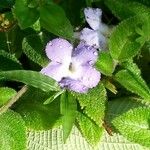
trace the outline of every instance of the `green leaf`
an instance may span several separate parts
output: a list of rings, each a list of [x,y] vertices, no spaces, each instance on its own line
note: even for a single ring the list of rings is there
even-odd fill
[[[150,20],[150,15],[148,14],[144,14],[142,15],[138,15],[134,17],[132,17],[122,22],[116,27],[111,35],[109,43],[110,52],[113,59],[120,61],[125,61],[123,60],[129,59],[135,56],[139,52],[145,41],[138,43],[140,42],[136,41],[140,36],[136,31],[136,27],[137,28],[144,25],[146,20]]]
[[[77,111],[77,107],[76,100],[70,93],[66,91],[66,92],[61,95],[60,104],[61,114],[63,115],[62,118],[63,134],[63,139],[65,143],[71,131],[75,121]]]
[[[113,119],[117,117],[130,110],[141,107],[146,107],[146,105],[141,103],[141,99],[133,97],[119,97],[121,98],[114,99],[110,101],[108,101],[108,107],[105,119],[110,123]]]
[[[150,147],[149,138],[150,140],[150,126],[149,122],[150,112],[150,108],[146,108],[140,107],[141,108],[136,108],[125,113],[115,118],[112,122],[116,129],[124,136],[128,139],[132,141],[140,144],[144,146]]]
[[[4,51],[5,50],[0,50],[0,59],[1,65],[0,66],[0,70],[5,70],[3,71],[10,70],[22,69],[21,63],[19,62],[15,56],[16,55],[11,55],[11,54]]]
[[[30,36],[26,36],[28,37],[24,38],[22,45],[23,51],[27,56],[28,57],[33,61],[41,66],[46,66],[48,64],[48,60],[45,54],[44,49],[42,36],[38,35],[40,36],[36,35],[32,35]]]
[[[150,99],[150,90],[148,86],[147,86],[145,82],[140,75],[134,72],[132,72],[129,70],[122,70],[120,71],[115,75],[115,79],[123,86],[130,91],[140,96],[145,99],[146,102],[147,100],[147,103]]]
[[[42,103],[53,93],[46,93],[42,91],[39,89],[32,88],[30,87],[27,91],[19,100],[19,101],[15,107],[15,110],[21,115],[25,122],[28,129],[37,130],[46,130],[50,129],[54,126],[60,123],[60,108],[59,104],[60,104],[59,98],[55,99],[51,104],[45,105]]]
[[[78,112],[77,121],[79,125],[79,129],[80,129],[83,136],[90,144],[95,145],[99,143],[97,142],[99,142],[103,132],[103,128],[98,126],[99,125],[95,124],[95,122],[88,117],[83,114],[79,113]]]
[[[37,131],[32,131],[28,132],[28,149],[31,150],[54,150],[94,150],[92,149],[101,150],[149,150],[149,148],[146,148],[134,143],[132,143],[127,140],[123,137],[118,134],[113,134],[113,136],[110,136],[106,133],[105,132],[101,138],[101,140],[98,145],[94,148],[85,141],[85,140],[77,128],[73,127],[71,135],[66,144],[63,144],[61,134],[62,136],[62,128],[55,128],[51,130],[45,131],[35,132]]]
[[[143,4],[147,6],[150,6],[150,1],[148,0],[131,0],[129,1],[134,1],[135,3],[135,1]]]
[[[0,78],[4,79],[17,81],[22,82],[26,84],[31,86],[36,87],[44,91],[59,91],[60,89],[58,83],[51,78],[42,74],[39,72],[32,71],[20,70],[15,71],[17,70],[13,71],[10,71],[0,72]]]
[[[101,52],[99,57],[96,63],[96,67],[99,71],[105,75],[111,76],[115,68],[115,65],[111,56],[108,52]]]
[[[141,145],[134,143],[129,142],[126,138],[118,134],[114,133],[113,136],[111,136],[106,133],[103,136],[101,141],[98,147],[99,147],[99,150],[148,150],[150,149],[141,146]]]
[[[15,3],[13,11],[15,16],[16,17],[21,28],[24,29],[28,27],[29,27],[34,24],[39,17],[39,13],[36,8],[29,8],[28,5],[28,0],[16,0]]]
[[[88,117],[89,117],[96,122],[97,125],[101,127],[101,126],[103,122],[102,120],[104,119],[105,112],[106,98],[107,100],[106,95],[106,91],[103,85],[104,84],[99,84],[97,87],[90,90],[89,91],[88,93],[84,94],[79,94],[75,93],[74,95],[77,99],[79,101],[80,105],[84,112],[84,113],[88,115]]]
[[[25,124],[23,120],[20,116],[20,115],[12,111],[7,111],[7,112],[1,115],[0,116],[0,136],[1,134],[0,143],[0,150],[26,150],[26,131]]]
[[[61,90],[57,92],[50,96],[43,104],[46,104],[44,105],[51,103],[53,101],[59,96],[65,92],[65,90]]]
[[[55,4],[51,4],[53,3],[45,5],[44,5],[40,7],[40,20],[42,27],[43,27],[50,32],[52,32],[52,33],[57,35],[58,36],[63,37],[69,39],[69,40],[73,38],[73,29],[70,23],[65,14],[64,10],[59,6]]]
[[[4,104],[12,98],[16,93],[16,91],[14,89],[6,87],[0,87],[0,106],[4,105]]]
[[[1,8],[8,8],[12,6],[14,4],[14,0],[1,0],[0,7]]]
[[[106,0],[105,3],[115,16],[119,18],[121,20],[123,20],[136,15],[139,14],[140,11],[140,14],[145,13],[149,13],[150,11],[149,7],[146,6],[141,4],[141,3],[136,2],[132,2],[129,0]]]

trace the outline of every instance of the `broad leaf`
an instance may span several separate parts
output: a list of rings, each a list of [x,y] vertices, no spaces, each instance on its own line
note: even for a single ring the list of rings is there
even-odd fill
[[[101,52],[98,59],[96,63],[96,67],[99,71],[105,75],[111,76],[115,68],[115,63],[114,63],[112,58],[108,52]]]
[[[66,92],[62,94],[61,97],[60,102],[60,106],[62,117],[63,134],[63,139],[65,143],[71,131],[75,121],[77,110],[76,112],[77,108],[76,100],[70,93]]]
[[[30,35],[32,36],[26,36],[28,37],[24,38],[22,45],[24,53],[28,56],[26,57],[30,57],[28,58],[30,59],[41,66],[44,66],[48,64],[48,60],[45,54],[44,49],[44,44],[42,40],[42,36],[38,35],[40,36],[34,35]]]
[[[22,69],[21,63],[19,62],[15,56],[16,55],[11,55],[11,54],[4,51],[5,50],[0,50],[0,61],[1,65],[0,66],[0,70],[5,70],[3,71],[10,70]]]
[[[16,92],[14,89],[6,87],[0,87],[0,106],[4,105],[4,104],[8,101],[14,96],[15,96]]]
[[[140,96],[146,100],[144,101],[148,101],[146,102],[150,101],[150,90],[148,86],[147,86],[145,82],[139,74],[133,71],[132,73],[130,70],[122,70],[120,71],[115,75],[115,79],[123,86],[130,91]]]
[[[0,136],[1,134],[0,143],[0,150],[26,150],[26,131],[25,124],[23,120],[20,115],[12,111],[7,111],[7,112],[1,115],[0,116]]]
[[[139,14],[140,11],[140,14],[150,12],[150,8],[146,7],[148,6],[143,5],[140,3],[136,2],[132,2],[129,0],[106,0],[105,3],[115,16],[119,18],[121,20],[126,19],[135,15]]]
[[[144,146],[150,147],[150,141],[149,143],[150,135],[150,126],[149,122],[150,112],[150,108],[145,108],[141,107],[139,108],[133,109],[125,113],[120,116],[116,117],[112,122],[116,129],[124,136],[128,139],[132,141],[140,144]]]
[[[106,95],[106,91],[103,85],[104,84],[100,84],[95,88],[91,89],[87,94],[74,94],[77,98],[78,102],[79,100],[80,105],[84,112],[84,113],[88,115],[88,117],[89,117],[96,122],[97,125],[101,127],[103,121],[102,121],[104,118],[105,112],[106,98],[107,100]]]
[[[88,117],[83,114],[79,113],[78,112],[77,121],[79,125],[79,129],[80,129],[83,136],[90,144],[95,145],[99,142],[103,132],[103,128],[98,126],[99,125],[95,124],[95,122]]]
[[[31,86],[36,87],[43,90],[44,91],[56,91],[60,90],[59,86],[56,81],[53,80],[53,79],[38,72],[32,71],[20,70],[16,70],[18,71],[10,71],[0,72],[0,78],[3,79],[12,80],[22,82],[26,84]]]
[[[46,131],[32,131],[28,132],[28,149],[31,150],[51,150],[49,149],[58,150],[93,150],[93,147],[89,144],[86,142],[85,138],[84,138],[76,127],[73,127],[71,134],[66,143],[67,144],[63,144],[62,136],[62,128],[54,128],[50,130]],[[95,150],[149,150],[149,148],[146,148],[134,143],[129,142],[127,139],[122,136],[121,136],[118,134],[113,134],[113,136],[111,136],[106,133],[104,133],[101,138],[100,142],[98,144],[95,148]]]
[[[52,33],[57,35],[68,39],[72,39],[73,37],[73,29],[70,23],[65,14],[64,10],[59,6],[55,4],[54,4],[50,3],[52,4],[42,5],[40,8],[40,20],[42,27],[43,27],[50,32],[52,32]]]
[[[111,55],[114,59],[119,61],[123,61],[127,59],[129,59],[135,56],[139,52],[145,41],[138,41],[137,39],[142,36],[138,33],[135,31],[140,27],[138,26],[143,26],[147,20],[150,20],[150,15],[148,14],[141,14],[143,15],[138,15],[134,17],[132,17],[120,23],[115,29],[111,35],[109,43],[109,47]]]
[[[142,107],[147,107],[143,104],[141,104],[141,99],[133,97],[123,97],[115,99],[114,99],[110,101],[108,101],[108,107],[105,119],[107,119],[105,120],[109,122],[107,123],[111,123],[111,122],[114,118],[119,116],[126,112],[135,108]]]
[[[59,103],[60,105],[59,98],[55,99],[51,104],[45,105],[42,103],[53,93],[46,93],[38,89],[32,88],[30,87],[27,91],[19,100],[16,106],[15,105],[15,110],[21,115],[25,122],[28,129],[35,130],[46,130],[50,129],[54,126],[60,123],[60,110]]]
[[[28,5],[28,0],[16,0],[15,2],[14,9],[13,9],[15,17],[16,17],[21,28],[24,29],[28,27],[29,27],[34,24],[39,17],[39,13],[36,8],[29,8]]]

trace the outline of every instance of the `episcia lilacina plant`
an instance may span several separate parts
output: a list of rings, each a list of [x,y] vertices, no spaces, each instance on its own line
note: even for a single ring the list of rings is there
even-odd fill
[[[149,140],[150,136],[150,78],[148,73],[150,72],[150,2],[147,0],[81,0],[34,0],[30,1],[26,0],[1,0],[0,7],[0,137],[0,150],[40,150],[47,149],[64,150],[62,149],[73,150],[91,150],[94,148],[105,150],[113,149],[138,150],[145,150],[150,148],[150,144]]]

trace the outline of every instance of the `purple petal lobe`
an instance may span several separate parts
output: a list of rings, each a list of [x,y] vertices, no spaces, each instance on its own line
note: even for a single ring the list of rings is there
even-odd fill
[[[102,34],[96,30],[92,30],[87,28],[84,28],[81,32],[80,39],[84,41],[85,41],[85,43],[98,49],[98,48],[103,49],[107,48],[106,47],[106,39],[103,34]]]
[[[59,82],[61,79],[67,75],[67,70],[68,68],[62,64],[54,62],[52,62],[47,65],[49,66],[47,66],[41,70],[41,73],[46,75],[50,77]]]
[[[68,78],[64,78],[66,79],[61,80],[60,85],[62,87],[64,87],[76,92],[82,93],[86,93],[88,90],[88,88],[83,85],[81,81],[75,80]]]
[[[85,43],[80,43],[77,47],[73,52],[72,62],[75,63],[80,63],[80,65],[84,65],[92,61],[93,63],[93,65],[96,61],[98,56],[98,53],[96,49],[95,48],[88,45],[83,44]]]
[[[100,72],[99,72],[94,68],[93,68],[90,66],[84,66],[82,72],[81,80],[83,84],[84,85],[89,88],[93,88],[93,87],[97,86],[98,82],[99,83],[101,76]]]
[[[92,29],[96,30],[99,29],[99,28],[101,21],[102,12],[101,9],[97,8],[96,9],[94,8],[85,8],[84,11],[85,16],[86,20]]]
[[[71,56],[73,47],[72,46],[67,40],[59,38],[57,38],[53,40],[48,43],[46,47],[46,54],[49,59],[56,62],[65,62],[66,60],[69,61],[71,60]]]

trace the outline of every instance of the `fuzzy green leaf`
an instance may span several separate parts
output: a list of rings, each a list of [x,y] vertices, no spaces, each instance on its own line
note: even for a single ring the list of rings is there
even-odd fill
[[[26,150],[26,131],[25,124],[23,120],[20,115],[12,111],[7,111],[7,112],[1,115],[0,116],[0,136],[1,134],[0,143],[0,150]]]
[[[135,108],[142,107],[146,107],[146,105],[142,104],[141,103],[141,99],[133,97],[122,97],[120,98],[114,99],[110,101],[108,101],[108,107],[105,119],[109,122],[111,122],[114,118],[119,116],[128,111]]]
[[[95,122],[88,117],[83,114],[79,113],[78,112],[77,121],[79,125],[79,128],[83,136],[83,137],[90,143],[88,144],[95,145],[99,142],[103,132],[103,128],[98,126],[99,125],[95,124]]]
[[[45,54],[44,49],[42,38],[42,36],[38,35],[40,36],[36,35],[33,35],[29,36],[25,38],[24,39],[22,45],[24,53],[28,56],[26,57],[30,57],[28,58],[30,59],[41,66],[46,66],[48,64],[48,60]]]
[[[12,80],[25,83],[26,84],[31,86],[36,87],[44,91],[56,91],[60,90],[58,83],[51,78],[42,74],[38,72],[32,71],[20,70],[16,70],[18,71],[10,71],[0,72],[0,78],[10,80]]]
[[[62,139],[62,128],[55,128],[51,130],[45,131],[32,131],[28,132],[28,149],[31,150],[54,150],[94,150],[92,149],[99,150],[149,150],[149,148],[142,147],[142,146],[135,143],[132,143],[122,136],[121,136],[118,134],[113,134],[113,136],[111,136],[106,133],[105,132],[101,138],[101,140],[98,145],[94,148],[89,144],[86,142],[84,138],[81,134],[77,128],[73,127],[71,135],[66,144],[63,144]]]
[[[0,70],[5,70],[3,71],[9,70],[22,69],[21,63],[19,62],[15,56],[16,55],[11,55],[11,54],[4,51],[5,50],[0,50],[0,61],[1,65],[0,66]]]
[[[29,27],[34,24],[39,17],[39,13],[36,8],[29,8],[28,5],[28,0],[16,0],[15,2],[14,9],[13,9],[15,17],[16,17],[21,28],[24,29],[28,27]]]
[[[53,3],[45,5],[44,5],[40,7],[40,20],[42,27],[43,27],[50,32],[52,32],[52,33],[65,38],[70,39],[68,40],[72,39],[73,35],[73,29],[70,23],[65,14],[64,10],[59,6],[55,4],[51,4]]]
[[[97,70],[98,70],[105,75],[111,76],[115,68],[115,66],[112,58],[108,52],[101,52],[99,57],[96,63],[96,66]]]
[[[132,141],[140,144],[144,146],[150,147],[150,141],[149,143],[150,135],[150,126],[149,122],[150,112],[150,108],[146,108],[140,107],[141,108],[136,108],[129,111],[115,118],[112,122],[115,128],[124,136],[128,139]]]
[[[77,111],[77,107],[76,100],[70,93],[66,92],[61,95],[60,103],[62,118],[63,134],[63,139],[65,143],[71,131],[75,121]]]
[[[60,114],[59,99],[57,99],[50,104],[46,105],[43,104],[43,102],[53,93],[46,93],[38,89],[32,88],[30,87],[27,91],[19,100],[19,101],[15,107],[15,110],[21,115],[25,122],[28,129],[37,130],[45,130],[50,129],[55,125],[60,122]]]
[[[0,87],[0,106],[4,105],[4,104],[12,98],[16,93],[16,91],[14,89],[6,87]]]
[[[115,79],[123,86],[130,91],[140,96],[146,100],[144,101],[150,101],[150,90],[148,86],[147,86],[145,82],[139,74],[135,72],[132,72],[128,70],[123,70],[119,71],[115,76]]]
[[[119,61],[123,61],[127,59],[129,59],[135,56],[140,50],[143,45],[146,41],[138,41],[137,39],[142,36],[140,34],[136,32],[136,29],[144,25],[147,20],[150,20],[150,15],[148,14],[141,14],[143,15],[138,15],[134,17],[132,17],[122,22],[116,27],[111,35],[109,42],[109,46],[111,55],[114,59]]]
[[[106,95],[106,91],[103,85],[104,84],[99,84],[97,87],[90,90],[89,91],[87,94],[74,94],[77,98],[78,102],[79,100],[80,105],[84,112],[84,113],[88,115],[88,117],[89,117],[96,122],[97,125],[101,127],[103,121],[105,112],[106,98],[107,100]]]
[[[144,13],[148,13],[150,12],[150,8],[146,7],[148,6],[143,5],[140,3],[136,2],[132,2],[129,0],[106,0],[105,3],[115,16],[119,18],[121,20],[126,19],[135,15],[139,14],[140,11],[140,14]]]

